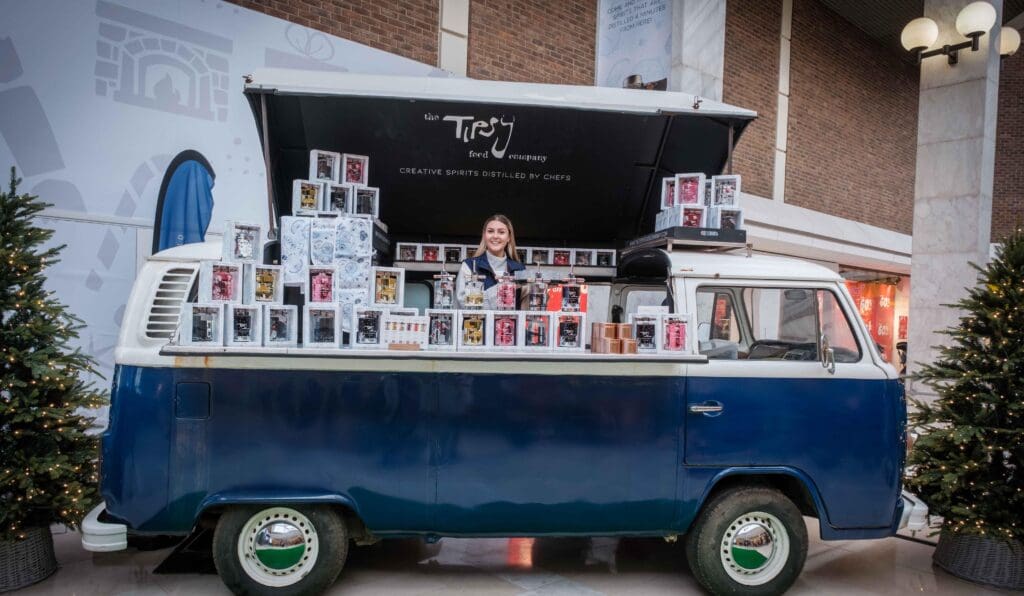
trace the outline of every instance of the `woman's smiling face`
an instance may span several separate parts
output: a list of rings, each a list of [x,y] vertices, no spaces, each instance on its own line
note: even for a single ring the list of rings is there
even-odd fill
[[[500,221],[496,220],[492,220],[487,223],[484,234],[486,247],[489,253],[498,256],[504,256],[506,247],[508,245],[510,233],[508,227]]]

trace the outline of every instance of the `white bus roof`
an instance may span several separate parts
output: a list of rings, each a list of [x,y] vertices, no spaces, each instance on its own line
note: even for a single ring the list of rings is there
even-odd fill
[[[737,278],[763,280],[818,281],[842,281],[841,275],[825,267],[805,260],[770,255],[754,254],[748,257],[746,254],[675,251],[668,254],[674,276],[731,279]]]

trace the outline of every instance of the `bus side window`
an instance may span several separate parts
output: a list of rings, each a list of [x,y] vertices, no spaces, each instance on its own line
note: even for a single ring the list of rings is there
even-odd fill
[[[740,323],[736,318],[737,312],[731,293],[722,289],[710,288],[699,288],[696,295],[696,325],[699,353],[705,355],[710,359],[737,359],[741,344]]]

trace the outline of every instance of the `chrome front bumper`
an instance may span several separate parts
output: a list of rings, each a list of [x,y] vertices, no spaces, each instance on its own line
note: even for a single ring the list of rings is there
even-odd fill
[[[901,495],[903,503],[903,510],[899,525],[897,529],[907,529],[911,531],[918,531],[928,528],[928,506],[916,496],[904,490]]]
[[[88,551],[97,552],[107,552],[127,549],[127,526],[123,524],[103,522],[98,519],[105,508],[105,503],[101,502],[86,516],[81,525],[82,541],[83,548]]]

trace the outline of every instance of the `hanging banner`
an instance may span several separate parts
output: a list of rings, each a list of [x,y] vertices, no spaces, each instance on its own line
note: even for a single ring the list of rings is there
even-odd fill
[[[672,33],[672,0],[600,0],[598,7],[598,37],[595,85],[610,87],[624,87],[665,90],[671,67]]]

